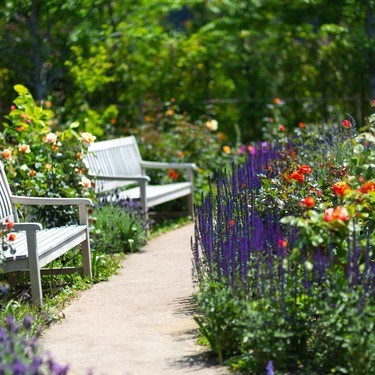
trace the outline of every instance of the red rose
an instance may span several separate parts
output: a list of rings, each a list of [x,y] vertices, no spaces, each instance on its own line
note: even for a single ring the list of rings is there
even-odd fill
[[[311,167],[307,165],[304,165],[300,167],[298,171],[298,173],[307,174],[308,174],[312,173],[312,169]]]
[[[288,174],[288,179],[292,179],[296,180],[301,183],[304,181],[304,175],[298,172],[295,172],[293,173],[289,175]]]
[[[302,201],[303,204],[307,207],[313,207],[315,203],[315,201],[313,197],[309,196],[305,198]]]
[[[168,172],[168,176],[173,180],[177,180],[179,177],[179,175],[175,170],[171,169]]]

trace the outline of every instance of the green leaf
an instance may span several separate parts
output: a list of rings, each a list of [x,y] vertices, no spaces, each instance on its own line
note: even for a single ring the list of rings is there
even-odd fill
[[[20,95],[24,95],[29,93],[28,89],[24,86],[20,84],[18,84],[14,86],[14,90]]]

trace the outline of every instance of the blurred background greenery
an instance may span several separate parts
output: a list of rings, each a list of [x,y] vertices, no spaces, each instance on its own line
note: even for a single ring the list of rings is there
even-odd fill
[[[286,128],[296,127],[300,122],[329,121],[331,116],[337,112],[351,113],[361,125],[370,112],[369,100],[375,98],[375,0],[73,0],[5,0],[0,9],[0,114],[6,115],[15,96],[13,86],[18,83],[27,86],[36,100],[52,106],[62,122],[79,120],[82,128],[102,138],[130,133],[147,122],[158,127],[158,118],[165,108],[165,103],[173,99],[183,113],[187,113],[194,119],[208,120],[214,118],[230,144],[236,142],[234,127],[238,124],[244,143],[260,138],[264,124],[272,115],[270,108],[275,98],[280,98]]]

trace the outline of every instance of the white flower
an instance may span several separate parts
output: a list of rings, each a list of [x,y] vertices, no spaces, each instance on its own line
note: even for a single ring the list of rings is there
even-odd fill
[[[92,135],[93,134],[87,132],[83,132],[82,134],[81,132],[81,139],[83,144],[87,147],[89,147],[91,143],[93,143],[96,138],[96,137]]]
[[[47,143],[55,144],[53,143],[55,143],[57,139],[57,135],[51,132],[47,134],[46,139],[45,139]]]
[[[92,185],[91,180],[87,178],[84,176],[82,176],[81,183],[85,188],[90,188]]]
[[[212,131],[216,131],[218,128],[218,121],[214,119],[212,119],[210,120],[206,122],[205,121],[205,125],[208,129]]]

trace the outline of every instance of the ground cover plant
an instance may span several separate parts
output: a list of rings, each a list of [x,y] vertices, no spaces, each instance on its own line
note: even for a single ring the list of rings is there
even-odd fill
[[[374,147],[373,117],[369,119],[368,129],[356,130],[353,119],[343,117],[329,125],[304,125],[286,137],[283,129],[278,142],[257,144],[245,163],[218,177],[213,190],[205,196],[196,211],[195,236],[193,251],[198,289],[196,296],[198,308],[196,319],[204,339],[221,361],[226,361],[233,369],[252,374],[272,373],[279,374],[370,374],[375,372],[374,334],[375,290],[373,238],[375,185],[373,169]]]

